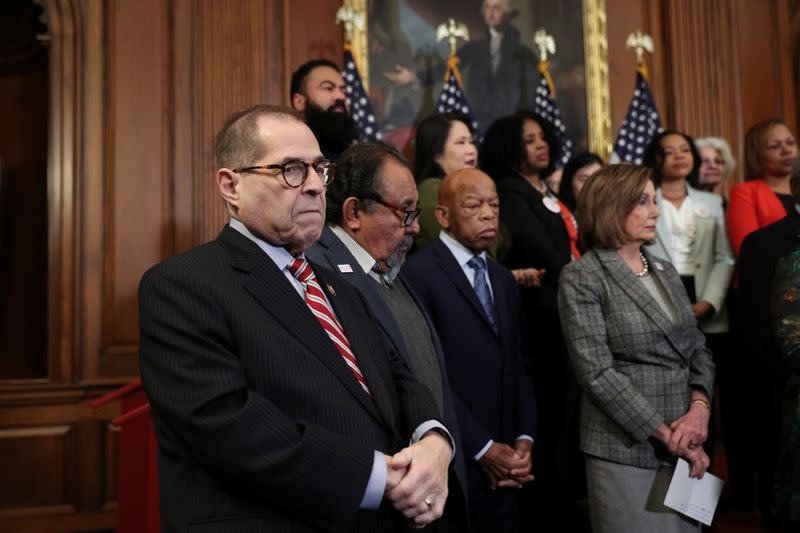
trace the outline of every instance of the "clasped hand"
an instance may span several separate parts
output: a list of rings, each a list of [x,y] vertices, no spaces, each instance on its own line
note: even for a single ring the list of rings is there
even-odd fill
[[[693,403],[688,412],[676,420],[668,427],[663,424],[655,431],[654,436],[663,442],[671,453],[687,460],[690,464],[690,477],[701,479],[711,463],[702,445],[707,437],[707,428],[709,416],[708,409]]]
[[[385,497],[416,527],[422,527],[441,517],[448,493],[448,469],[452,454],[450,443],[438,433],[431,432],[416,443],[402,450],[393,456],[385,455],[387,466],[387,478]]]
[[[524,439],[518,439],[513,447],[495,441],[486,452],[478,461],[483,471],[490,481],[492,489],[501,488],[521,488],[523,484],[535,479],[530,473],[531,467],[532,442]]]

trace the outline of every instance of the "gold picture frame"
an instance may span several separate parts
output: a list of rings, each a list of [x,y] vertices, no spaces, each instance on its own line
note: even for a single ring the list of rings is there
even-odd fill
[[[607,37],[605,0],[576,0],[581,2],[583,29],[583,45],[585,72],[585,84],[587,140],[589,149],[607,159],[611,151],[611,123],[608,66],[608,42]],[[351,44],[354,56],[358,65],[364,86],[369,94],[370,84],[370,68],[368,7],[367,0],[345,0],[344,5],[352,8],[357,15],[362,17],[364,24],[354,27]]]

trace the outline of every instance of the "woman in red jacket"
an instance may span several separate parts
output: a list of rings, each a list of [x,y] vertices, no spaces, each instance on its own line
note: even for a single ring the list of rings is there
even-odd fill
[[[786,124],[780,119],[769,119],[756,124],[747,132],[745,140],[745,182],[737,184],[731,191],[727,214],[727,226],[733,253],[738,257],[741,245],[745,237],[750,233],[783,218],[794,209],[794,203],[789,190],[789,179],[792,167],[798,154],[796,139]]]

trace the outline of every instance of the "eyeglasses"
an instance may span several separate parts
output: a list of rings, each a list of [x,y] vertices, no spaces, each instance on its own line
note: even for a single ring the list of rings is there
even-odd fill
[[[335,165],[332,161],[323,160],[313,163],[308,163],[298,160],[293,160],[282,164],[275,164],[259,166],[254,166],[232,169],[237,173],[250,172],[256,170],[280,170],[284,180],[289,187],[296,188],[301,186],[306,180],[308,176],[308,168],[312,166],[314,170],[320,177],[326,187],[333,181]]]
[[[419,217],[421,212],[421,208],[409,209],[403,209],[386,202],[377,195],[370,195],[359,198],[363,200],[370,200],[391,209],[400,215],[401,223],[401,227],[407,227],[412,225]]]

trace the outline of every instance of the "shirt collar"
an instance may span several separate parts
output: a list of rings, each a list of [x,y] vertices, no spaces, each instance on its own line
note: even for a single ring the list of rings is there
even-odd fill
[[[242,222],[232,217],[229,223],[230,227],[237,231],[252,241],[267,254],[280,270],[286,269],[296,258],[291,255],[285,248],[272,245],[261,238],[252,233]],[[299,257],[303,257],[302,253]]]
[[[458,264],[463,268],[464,268],[471,259],[476,256],[481,257],[486,262],[486,255],[485,251],[475,254],[454,238],[448,233],[443,230],[438,234],[440,239],[448,248],[454,256]]]
[[[329,227],[351,253],[354,257],[359,266],[363,272],[369,274],[376,262],[374,258],[354,239],[343,229],[337,225],[329,225]]]

